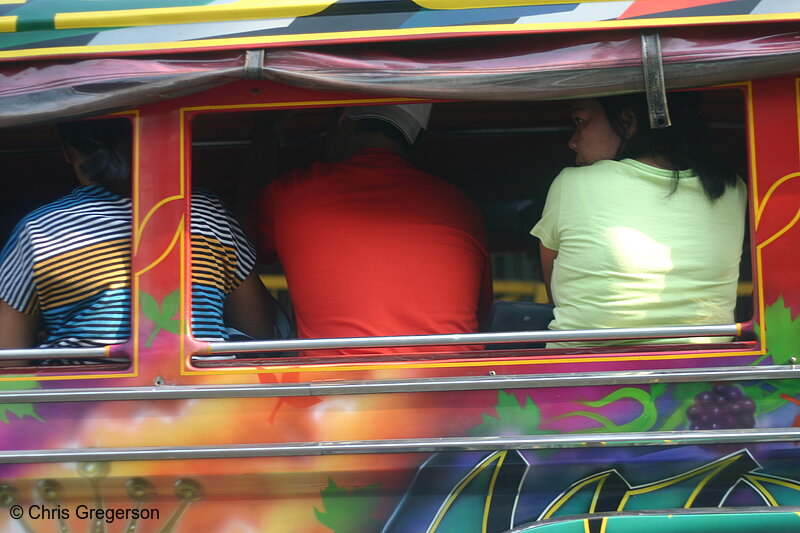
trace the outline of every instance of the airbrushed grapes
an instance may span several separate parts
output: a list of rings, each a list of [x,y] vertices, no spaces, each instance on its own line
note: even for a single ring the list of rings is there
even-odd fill
[[[689,420],[691,430],[706,430],[751,428],[755,426],[755,413],[756,407],[753,401],[743,393],[741,389],[733,385],[716,384],[711,390],[699,393],[695,398],[695,402],[688,408],[686,413]]]

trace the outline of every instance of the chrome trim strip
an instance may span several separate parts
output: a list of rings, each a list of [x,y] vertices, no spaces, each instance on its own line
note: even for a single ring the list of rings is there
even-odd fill
[[[579,522],[586,519],[599,520],[616,517],[631,517],[689,515],[744,515],[757,514],[800,513],[800,506],[756,507],[743,507],[686,508],[648,509],[647,510],[599,512],[588,514],[581,514],[555,517],[541,520],[528,522],[503,533],[536,533],[537,528],[543,528],[554,523],[567,522]]]
[[[217,342],[209,343],[209,354],[263,352],[349,348],[361,348],[475,344],[604,340],[616,340],[693,337],[734,336],[739,335],[740,329],[738,324],[686,326],[639,328],[617,328],[586,330],[540,331],[459,334],[367,337],[316,339],[301,339],[265,341],[231,342]]]
[[[67,402],[243,398],[345,395],[507,389],[521,389],[616,385],[636,385],[664,383],[797,379],[800,375],[800,367],[766,366],[762,367],[722,367],[702,369],[654,370],[497,376],[450,377],[385,380],[243,385],[221,385],[52,389],[0,391],[0,404]]]
[[[47,359],[65,359],[88,358],[107,358],[107,350],[102,346],[97,348],[43,348],[21,349],[6,349],[0,350],[0,359],[34,360]]]
[[[482,437],[460,437],[350,441],[337,441],[239,445],[168,447],[138,447],[1,451],[0,463],[54,463],[63,462],[210,459],[368,454],[423,453],[465,451],[489,451],[519,449],[543,449],[639,446],[669,446],[707,444],[774,442],[800,442],[800,428],[784,428],[758,429],[650,432],[630,432],[620,433]]]

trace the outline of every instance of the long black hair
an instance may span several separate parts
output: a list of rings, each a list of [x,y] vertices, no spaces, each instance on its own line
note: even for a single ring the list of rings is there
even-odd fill
[[[731,166],[716,153],[710,130],[702,117],[701,108],[701,92],[684,92],[668,94],[668,104],[672,126],[656,130],[650,127],[647,102],[644,94],[636,94],[598,98],[614,131],[622,140],[616,160],[649,156],[668,164],[674,172],[673,192],[678,188],[678,170],[692,169],[696,172],[707,196],[712,201],[722,196],[727,188],[736,186],[737,177]],[[634,134],[628,138],[627,133],[631,115],[627,111],[635,117],[636,127]]]
[[[119,195],[131,196],[131,152],[132,138],[130,121],[123,119],[103,119],[58,124],[58,129],[63,145],[74,147],[83,157],[81,171],[93,182]]]

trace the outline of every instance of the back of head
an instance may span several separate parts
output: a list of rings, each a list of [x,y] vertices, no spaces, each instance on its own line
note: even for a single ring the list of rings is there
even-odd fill
[[[63,144],[76,150],[81,156],[80,171],[92,182],[120,195],[131,196],[131,152],[132,136],[130,122],[125,119],[108,119],[106,120],[91,120],[58,124],[59,133]]]
[[[708,198],[713,200],[722,196],[728,186],[736,186],[736,176],[729,164],[717,154],[710,131],[702,116],[701,108],[702,94],[697,91],[668,94],[668,104],[672,125],[666,128],[654,129],[650,127],[647,102],[645,94],[636,94],[599,98],[610,124],[622,141],[615,159],[650,157],[666,163],[675,171],[693,169],[698,175]],[[636,126],[633,135],[626,135],[627,123],[632,112]]]
[[[404,150],[409,151],[417,142],[423,130],[427,128],[432,106],[432,104],[402,104],[398,105],[367,106],[346,108],[345,116],[355,123],[355,132],[366,132],[379,133],[399,144]]]

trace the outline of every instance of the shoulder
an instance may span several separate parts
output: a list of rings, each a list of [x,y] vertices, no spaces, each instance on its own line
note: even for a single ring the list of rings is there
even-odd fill
[[[95,205],[107,205],[118,204],[123,207],[130,205],[130,200],[117,195],[99,186],[83,186],[77,188],[70,193],[54,201],[33,210],[20,220],[19,225],[35,224],[42,221],[58,219],[66,213],[75,212],[83,212],[87,206]]]
[[[589,187],[599,184],[594,178],[619,172],[619,163],[615,161],[605,160],[587,166],[573,167],[566,167],[558,174],[551,184],[551,188]]]
[[[281,175],[274,179],[259,191],[257,195],[262,201],[267,198],[286,195],[298,191],[302,191],[317,185],[321,179],[341,172],[339,163],[324,161],[316,161],[306,168],[300,168],[289,171]]]
[[[229,208],[217,194],[209,190],[203,189],[193,189],[191,195],[191,205],[193,210],[204,211],[212,211],[228,213],[230,212]]]

